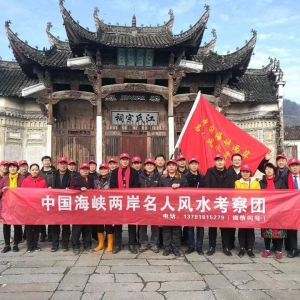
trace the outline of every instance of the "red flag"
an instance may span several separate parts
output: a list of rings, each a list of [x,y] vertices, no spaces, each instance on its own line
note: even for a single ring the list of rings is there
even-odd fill
[[[179,148],[182,154],[189,159],[194,157],[198,159],[200,163],[199,167],[202,173],[206,173],[207,168],[212,167],[214,162],[214,158],[218,153],[223,154],[226,160],[226,167],[231,166],[231,157],[234,153],[238,153],[243,156],[243,161],[250,166],[253,173],[255,172],[259,164],[265,156],[269,149],[264,145],[247,133],[238,127],[223,115],[216,110],[199,92],[175,148]]]

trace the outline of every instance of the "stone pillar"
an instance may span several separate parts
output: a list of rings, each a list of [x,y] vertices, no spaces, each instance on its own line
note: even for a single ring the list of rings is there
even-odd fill
[[[97,88],[96,103],[97,107],[96,126],[96,160],[98,164],[102,164],[102,138],[103,140],[102,133],[102,129],[103,131],[102,124],[102,79],[99,73],[97,76]]]
[[[283,107],[284,87],[286,82],[282,80],[284,79],[282,77],[283,75],[281,71],[280,72],[278,78],[279,79],[277,83],[277,96],[278,100],[279,116],[279,141],[277,147],[277,153],[283,153],[284,151],[284,126]]]
[[[47,127],[47,132],[46,149],[46,155],[48,155],[52,157],[52,136],[53,118],[53,110],[52,97],[52,93],[51,91],[52,90],[48,91],[48,99],[49,99],[48,104],[48,108]]]
[[[173,93],[173,89],[174,83],[173,78],[171,74],[169,74],[168,83],[169,94],[168,105],[168,124],[169,144],[169,159],[174,153],[174,145],[175,141],[174,134],[175,130],[174,125],[174,108],[173,103],[174,105]]]

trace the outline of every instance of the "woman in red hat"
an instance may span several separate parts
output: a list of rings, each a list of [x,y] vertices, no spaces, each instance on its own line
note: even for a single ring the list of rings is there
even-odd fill
[[[265,246],[266,250],[262,253],[262,257],[267,258],[271,253],[270,249],[271,239],[273,239],[274,247],[275,247],[276,255],[275,255],[277,259],[282,259],[282,253],[283,239],[287,237],[287,231],[280,229],[262,229],[261,232],[263,239],[264,237]],[[278,189],[287,189],[285,182],[275,174],[277,168],[271,163],[269,162],[264,165],[265,173],[262,180],[259,182],[261,189],[273,190]]]
[[[238,254],[239,257],[243,257],[245,254],[245,250],[247,245],[247,253],[249,257],[254,258],[255,256],[253,252],[253,248],[254,244],[255,236],[254,228],[239,228],[238,235],[239,242],[240,246],[240,250]],[[252,173],[250,168],[247,164],[243,164],[240,169],[241,174],[241,178],[240,179],[235,181],[235,188],[238,189],[260,189],[260,185],[258,181],[252,177],[251,178]]]
[[[17,161],[13,161],[8,164],[8,171],[9,173],[4,177],[3,178],[0,183],[0,195],[4,192],[9,188],[14,188],[21,187],[22,182],[25,178],[24,176],[18,173],[19,166]],[[4,237],[5,245],[1,253],[5,253],[11,250],[10,242],[11,236],[11,225],[5,224],[3,224],[3,233]],[[18,253],[19,249],[18,245],[22,238],[22,226],[20,225],[14,225],[14,240],[13,251]]]
[[[30,176],[29,176],[24,180],[23,181],[21,185],[22,188],[47,188],[47,183],[39,173],[39,165],[37,164],[32,164],[29,169],[30,171]],[[38,242],[40,229],[40,225],[26,225],[25,228],[27,244],[27,252],[33,252],[33,251],[37,252],[41,250],[38,246]]]
[[[107,236],[107,248],[104,250],[107,252],[112,252],[113,250],[114,230],[113,225],[105,225],[101,224],[103,225],[96,225],[96,229],[98,240],[98,246],[93,250],[98,251],[103,250],[104,246],[104,229],[105,229]],[[94,182],[94,188],[97,189],[109,189],[110,181],[110,176],[111,174],[109,170],[109,165],[107,164],[101,164],[99,168],[99,173],[100,173],[96,178]]]

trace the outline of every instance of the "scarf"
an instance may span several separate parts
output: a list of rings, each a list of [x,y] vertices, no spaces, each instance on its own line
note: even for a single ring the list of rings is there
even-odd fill
[[[266,189],[269,190],[274,190],[275,188],[274,180],[275,176],[274,174],[271,178],[266,177],[268,176],[264,177],[266,178],[267,185]]]
[[[294,182],[294,177],[292,177],[296,175],[294,175],[290,172],[288,175],[288,189],[295,189]]]
[[[17,187],[18,179],[18,173],[14,174],[9,174],[9,187],[11,188],[15,188]]]
[[[125,169],[125,175],[123,179],[122,171],[124,170],[122,167],[121,167],[119,167],[118,172],[118,185],[119,189],[129,188],[130,169],[130,167],[128,167]]]

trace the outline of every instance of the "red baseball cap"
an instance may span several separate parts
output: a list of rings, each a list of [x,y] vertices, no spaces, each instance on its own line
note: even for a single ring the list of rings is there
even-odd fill
[[[110,158],[108,162],[109,163],[113,162],[116,163],[117,163],[117,159],[115,158]]]
[[[140,157],[136,156],[132,158],[132,163],[136,162],[141,163],[142,161]]]
[[[12,161],[8,163],[8,166],[13,165],[19,167],[19,165],[17,161]]]
[[[251,169],[249,165],[245,164],[241,165],[240,171],[246,171],[251,172]]]
[[[290,166],[294,164],[299,164],[300,166],[300,162],[299,159],[295,158],[293,158],[288,161],[288,165]]]
[[[220,159],[224,159],[224,155],[220,153],[216,155],[214,159],[215,160]]]
[[[176,161],[178,161],[182,159],[186,160],[186,158],[181,154],[176,157]]]
[[[58,159],[58,163],[65,163],[63,162],[68,163],[68,159],[64,157],[59,157]]]
[[[28,165],[27,161],[26,160],[23,160],[19,161],[18,165],[20,166],[24,164]]]
[[[287,159],[286,155],[282,153],[282,154],[277,155],[276,160],[276,161],[280,159]]]
[[[69,165],[73,164],[76,165],[76,162],[73,160],[69,160],[68,162],[68,166]]]
[[[108,169],[109,167],[110,166],[106,163],[102,163],[104,164],[100,164],[99,169],[104,168],[104,169]]]
[[[155,165],[155,160],[151,158],[147,158],[144,162],[144,166],[145,165],[149,163]]]
[[[97,165],[97,162],[95,160],[91,160],[90,159],[89,164],[93,164]]]
[[[80,165],[80,169],[86,168],[89,169],[89,163],[81,163]]]
[[[189,164],[193,162],[199,163],[199,162],[196,158],[192,158],[189,160]]]
[[[9,161],[4,160],[2,161],[1,161],[0,165],[8,165],[9,163]]]
[[[123,153],[121,154],[120,155],[120,159],[125,158],[130,159],[130,157],[128,153]]]
[[[167,161],[166,164],[167,165],[171,163],[175,164],[176,165],[177,165],[177,161],[175,159],[171,159]]]

